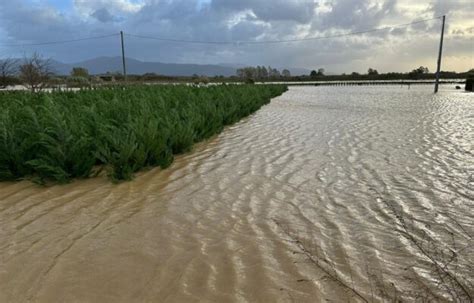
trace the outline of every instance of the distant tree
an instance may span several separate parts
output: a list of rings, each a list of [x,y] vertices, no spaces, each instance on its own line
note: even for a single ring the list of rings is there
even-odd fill
[[[31,57],[24,58],[24,62],[20,67],[20,77],[23,83],[33,92],[39,91],[43,89],[48,83],[49,78],[54,74],[52,70],[52,64],[50,59],[44,59],[42,56],[35,52]]]
[[[246,79],[251,79],[255,80],[258,76],[257,73],[257,69],[253,67],[248,67],[244,69],[244,75]]]
[[[278,69],[274,68],[273,68],[269,66],[268,69],[269,77],[272,78],[280,78],[281,76],[280,71]]]
[[[5,87],[9,85],[14,84],[14,75],[17,73],[18,69],[18,60],[9,58],[5,58],[7,59],[0,60],[0,87]]]
[[[193,83],[197,85],[205,84],[203,85],[205,85],[209,83],[210,81],[208,77],[206,76],[201,76],[197,78],[195,78],[193,79]]]
[[[71,71],[70,75],[71,75],[67,80],[67,85],[70,87],[85,87],[89,85],[90,85],[89,77],[89,73],[87,69],[80,67],[74,67]]]
[[[369,68],[368,71],[368,75],[377,75],[379,74],[377,70],[372,68]]]
[[[417,79],[421,77],[422,75],[427,74],[429,73],[429,69],[426,67],[421,66],[418,68],[413,70],[409,73],[409,77],[412,79]]]
[[[325,72],[325,69],[323,68],[319,68],[318,71],[318,76],[324,76]]]
[[[258,78],[258,69],[254,67],[244,67],[246,68],[237,69],[237,76],[242,79],[246,81],[249,80],[255,81],[256,78]]]
[[[256,66],[255,69],[255,76],[256,78],[260,78],[261,72],[261,68],[260,66]]]
[[[282,76],[286,78],[290,78],[291,77],[291,73],[288,69],[284,69],[282,72]]]
[[[60,88],[63,84],[67,83],[66,79],[65,79],[61,77],[54,77],[54,76],[48,79],[48,86],[52,88]]]
[[[66,82],[68,87],[75,87],[82,88],[90,85],[89,79],[84,77],[78,77],[72,76],[68,78]]]
[[[154,80],[159,76],[155,73],[146,73],[141,76],[141,77],[142,80],[147,81]]]
[[[110,70],[106,72],[105,75],[112,76],[110,75],[115,76],[117,75],[122,73],[121,72],[115,71],[110,71]]]
[[[425,74],[429,73],[429,69],[426,67],[421,66],[418,70],[422,73]]]
[[[95,77],[92,77],[91,82],[92,85],[98,85],[103,83],[104,81],[101,77],[97,76],[93,76]]]
[[[268,73],[268,69],[267,71],[266,67],[262,66],[262,71],[261,69],[262,74],[262,78],[268,78],[269,74]]]
[[[203,75],[200,77],[200,80],[203,85],[204,84],[209,84],[210,80],[207,76]]]
[[[71,72],[71,76],[74,77],[78,77],[87,78],[89,77],[89,73],[87,69],[86,68],[78,67],[74,67]]]
[[[257,66],[257,78],[261,79],[265,79],[268,78],[268,72],[265,66]]]
[[[258,79],[262,80],[270,78],[273,79],[277,79],[282,77],[291,77],[291,74],[289,70],[283,70],[283,74],[277,69],[270,66],[266,67],[262,66],[258,66],[254,67],[250,67],[240,68],[236,70],[236,75],[240,78],[244,80],[252,79],[254,81]]]
[[[273,78],[275,77],[274,73],[274,69],[270,66],[269,66],[265,69],[267,69],[267,78]]]
[[[357,72],[352,72],[351,75],[354,76],[359,76],[361,75]]]
[[[248,84],[254,84],[255,82],[256,81],[252,78],[247,78],[246,80],[245,78],[245,83]]]
[[[313,78],[317,77],[318,74],[316,70],[312,70],[310,73],[310,77]]]
[[[429,69],[426,67],[421,66],[418,68],[413,70],[411,73],[416,74],[425,74],[429,73]]]

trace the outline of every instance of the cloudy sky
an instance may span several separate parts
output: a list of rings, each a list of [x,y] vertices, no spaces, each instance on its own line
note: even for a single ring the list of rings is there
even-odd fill
[[[32,46],[25,44],[30,44],[116,34],[121,30],[127,34],[183,40],[235,42],[228,44],[196,44],[142,39],[126,35],[127,56],[142,60],[181,63],[223,63],[301,67],[310,69],[322,67],[331,72],[366,71],[369,66],[382,71],[408,71],[421,65],[435,69],[441,24],[439,19],[413,25],[384,30],[361,35],[289,43],[267,44],[247,44],[242,41],[265,41],[302,39],[362,31],[436,17],[446,13],[447,17],[443,70],[464,71],[474,67],[474,0],[225,0],[0,0],[0,57],[12,56],[21,57],[34,51],[64,62],[74,62],[99,56],[120,56],[120,43],[118,34],[107,38],[54,45]]]

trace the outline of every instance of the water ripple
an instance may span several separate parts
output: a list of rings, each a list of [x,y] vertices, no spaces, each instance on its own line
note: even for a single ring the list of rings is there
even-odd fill
[[[473,299],[474,269],[474,149],[474,96],[446,89],[434,97],[428,87],[404,88],[381,87],[295,87],[255,114],[228,128],[218,136],[196,146],[192,152],[178,157],[169,170],[156,169],[141,173],[131,182],[113,185],[104,179],[78,181],[68,185],[42,188],[27,182],[0,184],[0,302],[67,302],[74,301],[101,302],[180,302],[187,301],[238,302],[312,302],[321,300],[366,302],[398,300],[468,301]]]

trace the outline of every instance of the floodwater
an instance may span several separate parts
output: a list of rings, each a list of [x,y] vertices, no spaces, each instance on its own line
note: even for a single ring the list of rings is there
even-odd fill
[[[430,86],[399,87],[395,86],[370,87],[294,87],[252,116],[226,129],[219,136],[196,146],[192,152],[178,157],[168,170],[155,169],[139,174],[134,181],[113,185],[105,178],[76,181],[71,184],[44,188],[28,182],[0,183],[0,302],[317,302],[448,301],[471,302],[473,297],[474,269],[474,95],[454,90],[447,86],[435,97]]]

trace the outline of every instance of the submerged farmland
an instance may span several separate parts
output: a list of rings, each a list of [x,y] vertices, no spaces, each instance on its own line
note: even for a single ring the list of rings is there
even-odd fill
[[[160,167],[165,168],[173,162],[173,155],[189,151],[193,144],[220,132],[223,127],[251,114],[275,97],[286,91],[286,85],[223,85],[203,88],[183,86],[143,86],[110,88],[76,92],[58,92],[33,94],[26,92],[5,92],[0,94],[0,181],[30,178],[38,182],[52,181],[59,182],[67,182],[74,178],[87,178],[96,174],[105,168],[110,178],[114,180],[127,180],[132,178],[133,173],[145,167]]]

